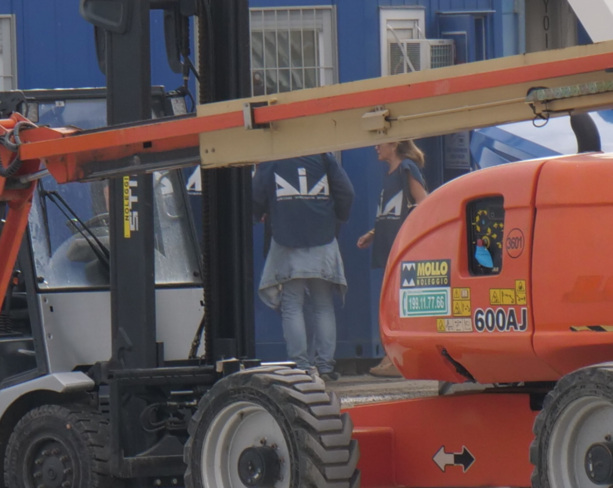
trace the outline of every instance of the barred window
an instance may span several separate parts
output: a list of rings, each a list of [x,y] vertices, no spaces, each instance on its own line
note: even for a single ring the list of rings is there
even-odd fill
[[[336,83],[336,37],[334,17],[334,9],[330,7],[315,7],[311,8],[251,9],[251,57],[252,91],[253,95],[261,95],[279,93]]]
[[[15,31],[14,16],[10,15],[0,15],[0,91],[12,90],[17,88],[16,71],[16,52]]]

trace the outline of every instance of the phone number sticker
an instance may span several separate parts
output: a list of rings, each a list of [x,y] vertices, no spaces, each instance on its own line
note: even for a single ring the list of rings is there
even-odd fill
[[[400,318],[415,317],[447,316],[450,315],[450,288],[434,289],[400,289]]]

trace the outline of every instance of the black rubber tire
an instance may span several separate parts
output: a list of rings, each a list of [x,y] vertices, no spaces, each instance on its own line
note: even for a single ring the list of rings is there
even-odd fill
[[[41,486],[52,488],[67,486],[61,483],[69,483],[69,488],[113,488],[119,485],[108,476],[109,441],[108,421],[93,409],[82,405],[45,405],[32,410],[22,417],[15,427],[8,443],[4,463],[4,478],[6,486],[12,488],[28,488]],[[48,468],[43,476],[43,469],[38,469],[37,460]],[[34,478],[35,472],[39,477]]]
[[[291,488],[360,488],[360,474],[356,467],[359,456],[358,442],[351,439],[353,426],[350,416],[340,413],[340,402],[335,394],[326,392],[324,382],[319,378],[313,378],[301,370],[279,367],[264,367],[246,370],[229,376],[221,380],[202,398],[189,426],[190,437],[185,447],[184,460],[187,465],[185,484],[187,488],[205,488],[202,477],[202,451],[206,433],[215,416],[226,406],[238,401],[248,401],[262,406],[271,414],[282,430],[289,450],[291,478],[289,483]]]
[[[530,446],[530,461],[534,466],[531,480],[533,488],[559,488],[551,484],[549,477],[549,470],[548,459],[550,440],[553,428],[561,413],[573,402],[583,397],[589,397],[596,396],[613,402],[613,362],[601,365],[588,367],[578,370],[563,377],[545,398],[542,410],[537,416],[533,425],[533,432],[535,437]]]

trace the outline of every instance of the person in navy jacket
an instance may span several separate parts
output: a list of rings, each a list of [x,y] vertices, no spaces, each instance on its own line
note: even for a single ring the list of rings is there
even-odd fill
[[[334,371],[334,356],[336,345],[336,325],[333,301],[334,289],[344,297],[347,287],[342,260],[336,238],[339,223],[348,221],[354,197],[353,187],[346,173],[331,154],[322,154],[263,163],[258,166],[253,181],[253,210],[256,221],[268,218],[271,227],[272,239],[259,287],[259,296],[269,307],[280,309],[288,358],[313,375],[318,373],[326,380],[339,378]],[[312,335],[308,333],[305,321],[305,306],[308,302],[310,322]],[[308,335],[313,337],[313,355],[307,341]]]
[[[426,184],[422,172],[425,162],[424,153],[410,140],[403,140],[398,142],[386,143],[375,146],[379,160],[387,162],[387,171],[383,181],[383,186],[377,211],[375,227],[364,235],[358,240],[357,245],[360,249],[366,249],[372,245],[372,268],[385,268],[394,240],[403,223],[413,209],[427,197]],[[370,373],[376,376],[397,377],[402,376],[386,355],[379,365],[371,369]]]

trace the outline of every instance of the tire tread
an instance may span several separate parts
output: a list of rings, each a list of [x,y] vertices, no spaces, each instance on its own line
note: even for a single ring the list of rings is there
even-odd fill
[[[531,478],[532,488],[558,488],[552,487],[548,478],[547,459],[549,437],[560,412],[572,401],[586,392],[593,390],[591,394],[608,391],[609,400],[613,401],[613,388],[609,385],[613,385],[613,363],[589,366],[575,371],[561,378],[556,385],[554,389],[547,394],[543,402],[543,407],[534,420],[533,429],[534,438],[529,448],[529,459],[533,467]]]
[[[78,488],[109,488],[117,486],[109,475],[109,460],[110,454],[108,420],[91,407],[79,404],[70,404],[66,405],[45,405],[32,409],[22,417],[15,427],[7,445],[6,455],[4,461],[4,484],[13,488],[21,488],[21,485],[15,485],[15,480],[13,476],[12,457],[12,452],[19,447],[20,435],[31,423],[45,418],[49,418],[66,422],[66,427],[78,433],[84,443],[89,458],[90,474],[90,484]]]
[[[296,440],[300,454],[298,458],[298,470],[292,469],[293,474],[300,473],[299,481],[293,480],[292,488],[360,488],[360,472],[356,469],[359,457],[359,448],[356,441],[351,439],[353,425],[348,415],[340,412],[340,402],[336,394],[327,392],[323,380],[309,376],[302,371],[283,367],[273,369],[269,367],[264,370],[254,368],[222,379],[200,400],[197,412],[193,415],[188,428],[190,436],[184,451],[184,460],[188,466],[184,479],[186,488],[204,488],[197,464],[204,435],[199,427],[203,419],[207,418],[207,411],[217,396],[229,391],[244,388],[266,393],[286,418]]]

